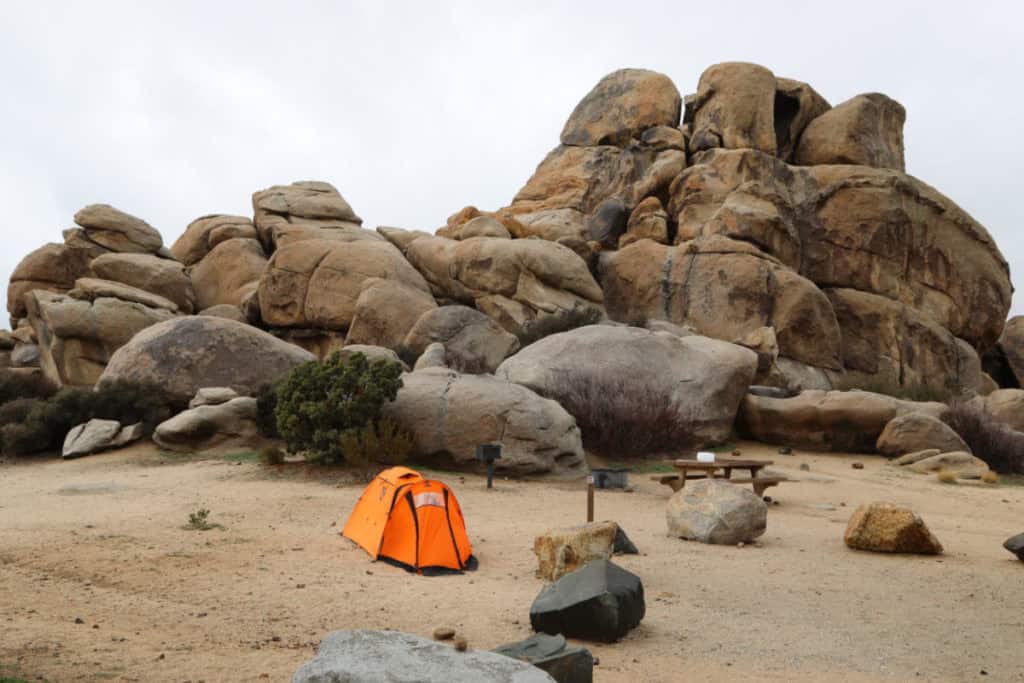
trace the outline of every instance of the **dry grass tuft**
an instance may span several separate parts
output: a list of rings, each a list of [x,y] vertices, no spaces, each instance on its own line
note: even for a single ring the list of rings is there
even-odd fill
[[[938,471],[936,475],[938,480],[942,483],[947,484],[955,484],[957,481],[957,474],[952,471],[943,469]]]
[[[981,477],[982,482],[989,484],[995,484],[999,483],[999,477],[997,473],[993,471],[989,470],[984,473]]]

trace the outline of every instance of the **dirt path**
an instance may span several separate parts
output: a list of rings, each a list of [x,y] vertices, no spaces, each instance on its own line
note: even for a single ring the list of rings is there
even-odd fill
[[[427,635],[438,625],[452,625],[468,636],[472,648],[488,648],[529,635],[528,607],[543,584],[533,576],[532,538],[546,527],[582,522],[586,501],[580,485],[501,481],[492,493],[475,476],[441,475],[459,495],[481,569],[463,576],[423,579],[369,559],[336,534],[362,487],[291,478],[271,479],[260,465],[214,460],[163,463],[148,446],[69,462],[47,461],[0,465],[0,666],[0,671],[53,681],[287,681],[327,631],[342,628],[389,628]],[[708,546],[665,538],[664,507],[669,491],[635,474],[636,492],[598,492],[597,517],[618,520],[644,554],[616,560],[643,578],[648,613],[642,625],[617,645],[588,645],[599,659],[596,681],[742,680],[815,681],[995,680],[1024,681],[1024,566],[1000,547],[1005,537],[1024,530],[1024,487],[942,486],[932,478],[895,472],[879,458],[805,454],[783,457],[766,447],[744,443],[744,456],[771,458],[800,482],[769,490],[781,503],[771,507],[767,534],[754,547]],[[874,555],[847,550],[841,540],[846,521],[857,503],[890,499],[914,506],[947,548],[939,558]],[[182,530],[188,514],[203,506],[224,529],[202,532]],[[864,470],[850,469],[853,459],[866,463]]]

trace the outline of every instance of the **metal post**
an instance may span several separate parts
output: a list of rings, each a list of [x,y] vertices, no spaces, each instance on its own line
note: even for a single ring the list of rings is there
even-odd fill
[[[587,484],[588,482],[587,493],[587,523],[593,522],[594,516],[594,481],[592,475],[588,475]]]
[[[487,470],[487,489],[493,489],[494,460],[488,460],[486,464]]]

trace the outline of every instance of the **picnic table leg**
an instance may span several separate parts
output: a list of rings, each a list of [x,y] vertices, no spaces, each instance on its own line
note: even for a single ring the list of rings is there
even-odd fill
[[[685,474],[674,480],[670,480],[669,484],[673,491],[673,492],[677,492],[682,489],[685,485]]]
[[[731,479],[732,469],[731,467],[725,467],[724,470],[724,478],[728,480],[729,479]]]

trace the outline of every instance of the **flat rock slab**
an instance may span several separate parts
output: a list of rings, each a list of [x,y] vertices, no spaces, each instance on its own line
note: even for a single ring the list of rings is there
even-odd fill
[[[292,679],[292,683],[475,683],[482,681],[498,683],[550,683],[554,680],[545,672],[527,663],[498,654],[484,651],[458,652],[453,647],[417,636],[393,631],[358,630],[332,632],[321,641],[316,657],[298,669]]]
[[[114,482],[98,482],[96,483],[80,484],[64,486],[57,490],[58,495],[86,495],[107,494],[119,492],[125,490],[125,487]]]
[[[520,641],[498,647],[493,651],[514,659],[527,662],[545,671],[559,683],[592,683],[594,659],[590,651],[585,648],[568,646],[563,635],[550,635],[541,633]]]

